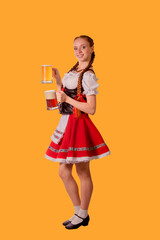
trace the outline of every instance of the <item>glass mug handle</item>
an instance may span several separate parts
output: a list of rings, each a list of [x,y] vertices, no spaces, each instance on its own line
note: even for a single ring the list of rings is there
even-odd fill
[[[57,102],[58,110],[59,108],[59,113],[62,113],[62,103],[60,101],[58,104]],[[63,90],[65,89],[62,83],[61,91],[65,91]]]
[[[60,102],[58,102],[57,105],[60,112],[61,112],[62,108],[62,103]]]

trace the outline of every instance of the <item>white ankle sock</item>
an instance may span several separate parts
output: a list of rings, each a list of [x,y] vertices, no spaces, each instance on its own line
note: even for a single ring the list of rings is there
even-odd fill
[[[75,212],[77,215],[80,209],[80,205],[78,206],[74,206]],[[69,219],[71,221],[75,218],[73,217],[77,217],[74,215]]]
[[[77,215],[83,218],[86,218],[88,215],[88,210],[84,210],[80,208],[80,209]],[[76,216],[75,216],[73,220],[70,222],[73,224],[77,224],[82,222],[84,220]]]

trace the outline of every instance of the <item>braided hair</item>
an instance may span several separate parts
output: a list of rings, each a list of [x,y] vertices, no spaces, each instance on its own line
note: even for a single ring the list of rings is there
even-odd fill
[[[88,65],[80,74],[78,80],[77,90],[77,94],[81,94],[82,82],[83,74],[91,67],[95,57],[95,52],[93,51],[91,55],[91,57],[90,61]],[[74,41],[79,38],[85,38],[89,43],[91,48],[94,44],[93,39],[86,35],[81,35],[77,37],[74,40]],[[78,62],[67,72],[69,73],[71,71],[76,70],[79,65],[79,62]],[[80,99],[80,95],[77,99],[78,100]]]

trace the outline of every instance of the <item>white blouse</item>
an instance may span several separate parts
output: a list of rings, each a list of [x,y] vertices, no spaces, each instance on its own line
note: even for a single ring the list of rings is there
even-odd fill
[[[82,82],[82,86],[84,90],[82,93],[86,95],[97,95],[99,92],[97,89],[99,85],[97,82],[98,79],[94,73],[89,72],[85,72],[83,75]],[[65,73],[63,78],[62,80],[63,86],[69,88],[67,89],[72,89],[77,88],[78,82],[78,80],[80,73],[70,72],[69,73]]]

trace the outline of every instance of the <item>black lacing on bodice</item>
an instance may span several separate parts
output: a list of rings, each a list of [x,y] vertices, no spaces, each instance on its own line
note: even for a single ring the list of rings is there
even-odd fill
[[[60,104],[59,109],[59,113],[62,114],[73,114],[73,106],[68,103],[64,102]],[[77,88],[71,89],[66,88],[68,87],[64,87],[64,90],[65,94],[74,99],[77,94]],[[81,91],[83,94],[84,89],[82,85]],[[85,96],[83,97],[86,101],[87,100]],[[81,111],[82,115],[83,114],[85,113]],[[92,69],[88,69],[90,70],[94,72]],[[63,89],[63,84],[62,87]]]

